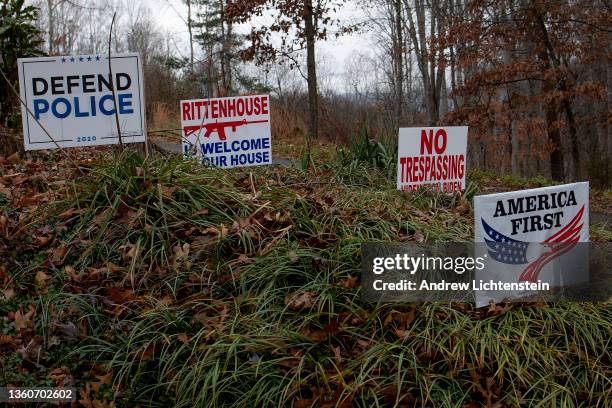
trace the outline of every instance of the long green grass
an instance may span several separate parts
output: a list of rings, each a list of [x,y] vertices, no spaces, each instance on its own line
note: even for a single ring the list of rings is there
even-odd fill
[[[253,407],[304,406],[505,406],[609,406],[612,396],[612,310],[608,304],[549,304],[509,306],[501,312],[473,309],[471,305],[442,303],[379,305],[364,304],[359,298],[360,244],[373,241],[469,241],[473,235],[470,214],[457,210],[461,198],[424,192],[406,194],[395,191],[384,168],[364,164],[326,163],[310,174],[294,168],[259,168],[225,171],[205,168],[177,159],[145,158],[128,149],[74,182],[68,198],[45,209],[48,221],[65,225],[60,241],[71,244],[65,260],[81,277],[79,283],[65,284],[58,295],[41,307],[89,329],[87,338],[65,359],[88,365],[100,364],[111,372],[117,406],[202,407],[237,406]],[[65,268],[54,271],[57,282],[69,281]],[[477,191],[478,185],[469,186],[468,197]],[[26,270],[33,274],[37,261]]]

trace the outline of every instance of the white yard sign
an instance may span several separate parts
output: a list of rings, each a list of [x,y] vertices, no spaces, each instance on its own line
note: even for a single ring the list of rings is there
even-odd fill
[[[112,55],[112,79],[109,74],[108,56],[94,55],[27,58],[18,60],[20,95],[30,111],[50,134],[60,147],[77,147],[115,144],[119,143],[113,99],[111,88],[114,83],[116,92],[116,102],[122,139],[124,143],[144,142],[146,127],[145,121],[144,82],[140,57],[137,53]],[[57,147],[22,104],[22,117],[24,133],[25,150],[52,149]]]
[[[415,190],[422,186],[427,186],[437,191],[452,193],[462,191],[465,187],[466,154],[468,127],[432,127],[428,128],[399,128],[398,151],[397,189],[402,190]]]
[[[484,256],[487,260],[485,270],[476,277],[490,280],[508,282],[547,282],[552,286],[565,286],[583,282],[588,279],[588,254],[576,247],[578,242],[589,242],[589,213],[588,182],[570,184],[474,197],[475,237],[477,252],[476,256]],[[477,306],[482,306],[491,300],[500,301],[500,292],[494,294],[476,293]],[[507,296],[517,297],[515,293]]]
[[[183,134],[183,152],[186,157],[196,157],[207,165],[224,168],[272,164],[271,139],[270,108],[269,95],[250,95],[235,97],[181,101],[181,123]]]

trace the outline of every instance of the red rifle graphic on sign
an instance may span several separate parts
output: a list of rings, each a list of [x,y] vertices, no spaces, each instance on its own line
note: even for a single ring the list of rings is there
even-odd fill
[[[204,136],[206,138],[210,137],[213,131],[217,132],[221,141],[226,140],[225,128],[231,127],[233,132],[236,132],[236,128],[242,126],[250,124],[261,123],[267,123],[267,120],[252,121],[248,121],[245,118],[244,120],[220,122],[216,121],[216,122],[207,124],[192,126],[187,126],[183,129],[186,137],[202,129],[206,129]]]

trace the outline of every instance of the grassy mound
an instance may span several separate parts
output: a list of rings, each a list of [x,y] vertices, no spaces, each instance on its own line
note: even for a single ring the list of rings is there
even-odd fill
[[[494,306],[477,310],[466,304],[368,305],[359,300],[360,243],[375,241],[467,241],[472,238],[471,197],[481,187],[471,184],[464,198],[427,193],[401,194],[388,180],[387,171],[356,163],[328,163],[309,173],[291,168],[260,168],[226,171],[207,169],[176,159],[144,158],[129,149],[89,168],[65,188],[61,198],[43,207],[11,239],[13,259],[4,263],[16,295],[0,304],[0,313],[8,315],[1,324],[0,353],[5,369],[31,374],[9,378],[12,383],[78,384],[83,405],[113,400],[118,406],[367,406],[538,406],[602,406],[612,398],[611,363],[612,308],[607,304],[519,305]],[[51,237],[40,245],[33,233]]]

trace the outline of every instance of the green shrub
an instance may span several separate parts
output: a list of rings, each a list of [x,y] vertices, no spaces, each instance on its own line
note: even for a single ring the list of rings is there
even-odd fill
[[[375,168],[383,170],[387,175],[392,176],[395,172],[396,165],[397,147],[393,145],[392,138],[383,138],[379,140],[370,139],[367,128],[363,128],[360,133],[350,140],[348,147],[338,150],[338,158],[343,166],[353,166],[367,164]]]

